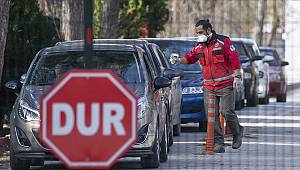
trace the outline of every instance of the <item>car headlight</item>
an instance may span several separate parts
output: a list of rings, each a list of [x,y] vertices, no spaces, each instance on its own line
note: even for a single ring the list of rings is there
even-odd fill
[[[146,99],[145,97],[142,97],[138,99],[138,106],[137,104],[138,108],[138,119],[140,119],[144,117],[146,110],[146,102],[147,104]]]
[[[182,90],[182,94],[196,94],[203,93],[203,87],[186,87]]]
[[[270,76],[270,80],[280,80],[280,75],[278,74],[271,74]]]
[[[30,107],[29,106],[25,101],[21,100],[20,103],[18,110],[18,113],[21,118],[27,121],[39,120],[40,118],[39,112],[36,110]]]
[[[263,78],[264,77],[264,73],[261,71],[259,71],[259,78]]]

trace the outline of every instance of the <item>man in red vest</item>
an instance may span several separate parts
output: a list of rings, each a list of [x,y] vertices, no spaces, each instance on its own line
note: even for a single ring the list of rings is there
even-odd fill
[[[199,20],[195,26],[195,31],[198,36],[197,40],[199,43],[194,49],[182,58],[171,57],[170,60],[172,64],[192,64],[198,61],[202,65],[202,69],[204,80],[205,112],[208,112],[207,106],[208,104],[208,94],[214,94],[215,98],[215,114],[214,147],[214,152],[221,153],[225,152],[224,143],[224,137],[220,126],[219,115],[220,111],[222,113],[233,135],[232,149],[237,149],[242,145],[243,128],[240,124],[237,116],[234,110],[235,106],[234,95],[234,86],[239,85],[241,82],[240,63],[238,53],[229,38],[225,36],[217,34],[212,28],[212,26],[209,22],[209,20]]]

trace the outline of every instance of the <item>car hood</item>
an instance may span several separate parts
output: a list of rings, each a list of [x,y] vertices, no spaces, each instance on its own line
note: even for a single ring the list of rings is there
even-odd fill
[[[28,106],[32,108],[32,109],[39,110],[39,103],[42,95],[43,95],[48,92],[48,90],[52,87],[50,86],[39,86],[27,85],[29,86],[24,86],[23,93],[22,91],[22,96],[19,98],[24,101],[28,104]]]

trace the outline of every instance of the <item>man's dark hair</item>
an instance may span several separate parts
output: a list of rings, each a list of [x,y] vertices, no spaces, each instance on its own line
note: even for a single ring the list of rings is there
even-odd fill
[[[211,28],[212,31],[212,26],[209,21],[208,19],[206,20],[199,20],[195,25],[195,27],[197,27],[201,25],[202,25],[203,29],[208,30],[206,29]]]

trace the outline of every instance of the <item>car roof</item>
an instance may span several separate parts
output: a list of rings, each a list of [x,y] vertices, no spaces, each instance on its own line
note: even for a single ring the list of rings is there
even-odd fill
[[[57,43],[55,46],[46,48],[43,51],[43,53],[53,53],[57,52],[74,51],[84,51],[84,42],[81,40],[77,41],[70,41]],[[105,44],[107,43],[95,43],[93,46],[93,50],[110,51],[108,50],[121,51],[135,51],[140,50],[144,51],[141,48],[134,45],[120,43],[120,44],[115,43],[109,44],[111,43]]]
[[[131,44],[136,45],[146,43],[148,42],[146,40],[138,39],[93,39],[93,43],[94,45],[98,44],[102,44],[106,43],[110,44],[114,43],[115,44]],[[69,43],[74,44],[82,44],[85,42],[82,40],[72,40],[74,41],[69,41],[55,43],[57,44],[55,45],[71,44]]]
[[[173,41],[182,42],[193,42],[193,43],[197,41],[191,37],[191,39],[190,39],[187,37],[178,37],[176,38],[144,38],[141,40],[146,40],[150,42],[160,41],[164,41],[169,42],[167,41],[171,41],[175,42]]]
[[[274,50],[276,48],[265,46],[260,46],[259,49],[262,50]]]
[[[248,38],[231,38],[231,41],[241,41],[245,43],[250,44],[256,43],[254,39]]]

